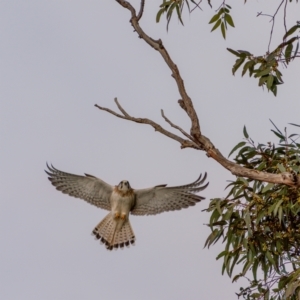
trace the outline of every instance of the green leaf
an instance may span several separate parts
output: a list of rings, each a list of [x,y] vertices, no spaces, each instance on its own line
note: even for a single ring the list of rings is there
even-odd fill
[[[233,67],[232,70],[233,75],[234,75],[236,71],[242,64],[245,60],[245,58],[240,58],[236,60],[236,62]]]
[[[231,265],[229,272],[229,277],[233,276],[232,275],[233,270],[236,263],[239,257],[240,256],[238,252],[235,254],[235,255],[234,259]]]
[[[219,211],[216,209],[215,209],[212,214],[210,218],[210,225],[211,227],[213,223],[217,221],[220,216]]]
[[[289,277],[285,276],[282,276],[279,281],[278,283],[278,287],[280,290],[285,287],[285,286],[288,282]]]
[[[280,224],[282,221],[282,217],[283,209],[281,205],[278,210],[278,217]]]
[[[298,124],[293,123],[289,123],[290,125],[300,127],[300,125]]]
[[[164,1],[160,6],[160,7],[164,7],[166,10],[170,5],[172,2],[173,4],[173,0],[166,1],[164,0]]]
[[[245,138],[248,139],[249,137],[248,133],[247,132],[246,127],[244,124],[243,133]]]
[[[285,42],[285,45],[293,43],[294,41],[298,39],[298,37],[294,37],[289,40]]]
[[[219,19],[215,24],[212,29],[211,32],[215,30],[216,28],[220,26],[221,22],[221,19]]]
[[[189,6],[189,1],[187,0],[184,1],[186,2],[188,9],[189,13],[191,13],[190,4]],[[190,1],[193,3],[193,0]],[[197,7],[197,4],[196,5]]]
[[[226,9],[225,11],[225,8],[222,7],[218,12],[218,15],[221,16],[221,14],[225,13]]]
[[[283,134],[271,119],[269,119],[273,126],[276,128],[277,132],[281,134],[280,138],[281,136],[284,140],[284,135]],[[272,131],[275,133],[275,131],[271,130]]]
[[[284,140],[285,139],[284,136],[273,130],[271,130],[273,133],[281,139]]]
[[[179,6],[180,5],[176,5],[176,10],[178,18],[182,25],[184,25],[183,20],[182,22],[181,14]]]
[[[257,77],[255,78],[260,77],[261,77],[265,75],[268,75],[270,73],[271,69],[269,66],[268,68],[264,69],[264,70],[257,73],[256,73],[254,77]]]
[[[261,210],[258,214],[256,221],[256,225],[258,225],[261,220],[261,218],[262,220],[265,215],[265,211],[263,210]]]
[[[232,282],[234,282],[238,280],[242,275],[243,274],[237,274],[239,275],[235,275],[232,280]]]
[[[272,183],[268,183],[263,189],[261,193],[263,193],[263,194],[270,190],[272,187],[273,189],[274,184]]]
[[[240,57],[241,56],[240,53],[239,53],[236,51],[230,48],[226,48],[227,50],[236,56]]]
[[[247,143],[243,141],[243,142],[238,143],[231,151],[228,156],[229,157],[231,157],[229,156],[239,148],[245,145]]]
[[[232,17],[228,14],[225,14],[225,19],[228,24],[233,27],[235,27],[234,24]]]
[[[266,251],[266,256],[268,260],[269,260],[272,265],[276,267],[275,261],[274,260],[270,252],[268,251]]]
[[[293,44],[289,44],[286,48],[285,53],[285,57],[287,64],[289,60],[290,59],[293,47]]]
[[[216,260],[220,259],[222,257],[227,254],[228,254],[228,251],[225,250],[221,252],[221,254],[220,252],[216,258]]]
[[[281,253],[283,248],[282,243],[282,241],[278,239],[276,241],[276,245],[277,251],[280,255]]]
[[[283,81],[281,75],[282,75],[280,71],[276,69],[275,72],[277,77],[279,81],[283,83]]]
[[[215,238],[216,238],[219,231],[218,229],[214,229],[213,231],[208,237],[205,243],[204,247],[208,246],[206,247],[210,248],[209,247],[213,242]]]
[[[245,214],[244,219],[245,217],[245,222],[248,229],[248,233],[250,237],[252,234],[251,224],[251,220],[249,211],[248,210]]]
[[[267,88],[270,89],[272,87],[274,79],[274,76],[273,75],[269,75],[267,81]]]
[[[277,166],[281,173],[282,173],[286,172],[286,168],[281,164],[277,164]]]
[[[209,24],[216,22],[219,18],[220,16],[217,14],[213,16],[209,22]]]
[[[249,56],[253,55],[249,52],[244,50],[239,50],[237,51],[241,54],[244,54],[245,56]]]
[[[222,21],[221,27],[221,31],[224,39],[226,39],[226,32],[225,25]]]
[[[267,81],[269,76],[264,76],[260,78],[259,81],[259,86],[261,86],[267,82],[265,81]]]
[[[233,256],[229,256],[225,257],[224,262],[225,264],[226,264],[226,270],[227,273],[230,277],[229,273],[230,275],[229,271],[230,273],[230,264],[232,257]],[[225,258],[226,259],[226,263],[225,262]]]
[[[220,220],[222,221],[219,221],[212,223],[212,226],[222,226],[227,224],[228,223],[224,220]]]
[[[174,8],[178,5],[177,4],[176,2],[173,2],[168,9],[166,19],[167,17],[167,32],[168,30],[169,25],[173,12]]]
[[[266,166],[266,162],[264,161],[261,163],[260,164],[257,168],[258,171],[263,171],[261,170],[265,169]]]
[[[251,261],[248,261],[244,266],[242,274],[245,275],[248,270],[250,267],[252,263]]]
[[[220,203],[221,201],[220,200],[216,202],[216,209],[218,210],[220,217],[222,215],[221,206],[220,208]]]
[[[165,12],[165,9],[163,8],[159,10],[156,16],[156,22],[157,24],[160,20],[161,15]]]
[[[250,67],[255,65],[255,62],[252,60],[249,61],[244,65],[242,73],[242,76],[244,76],[244,75],[247,71],[248,67],[249,69]]]
[[[231,206],[227,211],[223,217],[223,220],[229,220],[231,217],[233,210],[233,206]]]
[[[288,36],[292,34],[299,28],[300,28],[300,25],[296,25],[292,27],[286,32],[287,33],[283,36],[283,40],[285,40]]]
[[[279,202],[277,203],[273,212],[274,216],[278,215],[277,214],[278,209],[282,203],[283,201],[284,200],[279,200],[281,201],[277,201]]]
[[[293,58],[295,58],[298,52],[299,46],[299,41],[296,46],[296,47]]]
[[[268,289],[264,294],[264,300],[269,300],[269,298],[270,290]]]
[[[270,61],[274,60],[277,55],[276,52],[272,52],[271,54],[267,56],[266,61],[268,62],[272,62]]]
[[[254,259],[256,260],[254,261],[252,269],[253,275],[254,280],[257,281],[257,269],[259,264],[259,260],[258,259]]]

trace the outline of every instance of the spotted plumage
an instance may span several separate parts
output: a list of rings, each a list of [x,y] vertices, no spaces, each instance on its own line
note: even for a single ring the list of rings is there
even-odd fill
[[[167,185],[160,185],[145,189],[132,189],[127,179],[122,181],[116,186],[112,186],[100,179],[91,175],[85,174],[85,176],[76,175],[60,171],[52,166],[47,165],[48,169],[46,172],[49,176],[48,178],[57,190],[74,197],[83,199],[92,204],[103,209],[110,211],[102,221],[93,230],[92,234],[104,244],[108,250],[123,248],[135,243],[135,236],[129,220],[129,212],[133,215],[153,215],[168,211],[178,210],[192,206],[205,198],[201,196],[195,194],[205,189],[209,183],[204,184],[206,177],[206,173],[200,176],[195,182],[186,185],[171,187],[167,187]]]

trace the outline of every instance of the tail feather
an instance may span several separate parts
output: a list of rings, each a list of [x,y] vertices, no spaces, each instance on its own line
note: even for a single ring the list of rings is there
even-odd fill
[[[135,240],[134,233],[130,224],[129,220],[114,219],[111,213],[109,213],[95,228],[92,233],[95,235],[96,239],[99,239],[102,244],[103,242],[108,250],[121,248],[122,250],[126,246],[130,246],[130,244],[134,244]]]

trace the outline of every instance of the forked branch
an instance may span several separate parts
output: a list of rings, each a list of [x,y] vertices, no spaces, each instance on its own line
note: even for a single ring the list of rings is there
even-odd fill
[[[176,65],[171,58],[164,46],[161,40],[155,40],[148,36],[142,29],[139,24],[139,20],[142,15],[145,1],[141,0],[140,12],[137,16],[134,8],[128,1],[120,0],[116,0],[119,4],[131,12],[131,17],[130,21],[136,32],[138,33],[139,37],[161,54],[165,62],[172,72],[172,76],[176,82],[181,99],[178,102],[180,106],[187,114],[191,121],[190,135],[181,128],[173,123],[161,112],[164,119],[168,123],[174,128],[180,131],[187,139],[184,139],[166,130],[154,121],[144,118],[136,118],[131,116],[126,112],[115,98],[116,104],[122,115],[111,110],[100,106],[96,104],[95,106],[120,118],[138,123],[150,125],[157,131],[181,144],[181,148],[192,148],[205,151],[208,157],[211,157],[221,164],[225,168],[229,170],[233,175],[261,181],[299,187],[300,185],[300,177],[287,172],[279,174],[273,174],[246,168],[239,165],[225,158],[218,149],[217,150],[211,141],[201,133],[199,120],[191,99],[188,95],[185,89],[184,82]]]
[[[199,150],[199,146],[194,142],[191,140],[186,140],[166,130],[158,124],[155,122],[146,118],[136,118],[129,115],[118,102],[117,98],[114,99],[114,100],[118,108],[121,112],[123,115],[120,114],[107,108],[99,106],[100,105],[95,104],[95,106],[101,110],[103,110],[110,113],[119,118],[142,124],[147,124],[151,126],[157,131],[170,138],[180,143],[181,144],[181,148],[194,148]],[[182,132],[184,132],[181,128],[177,126],[177,129],[181,131]],[[162,110],[162,114],[163,116],[163,112]]]

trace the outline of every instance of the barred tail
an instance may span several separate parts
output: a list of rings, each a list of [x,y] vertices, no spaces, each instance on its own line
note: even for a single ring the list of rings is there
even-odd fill
[[[124,220],[119,218],[114,218],[110,212],[95,228],[92,233],[98,239],[105,245],[108,250],[112,250],[113,248],[118,249],[119,247],[124,250],[124,246],[130,247],[130,244],[135,244],[135,237],[132,228],[128,219]]]

